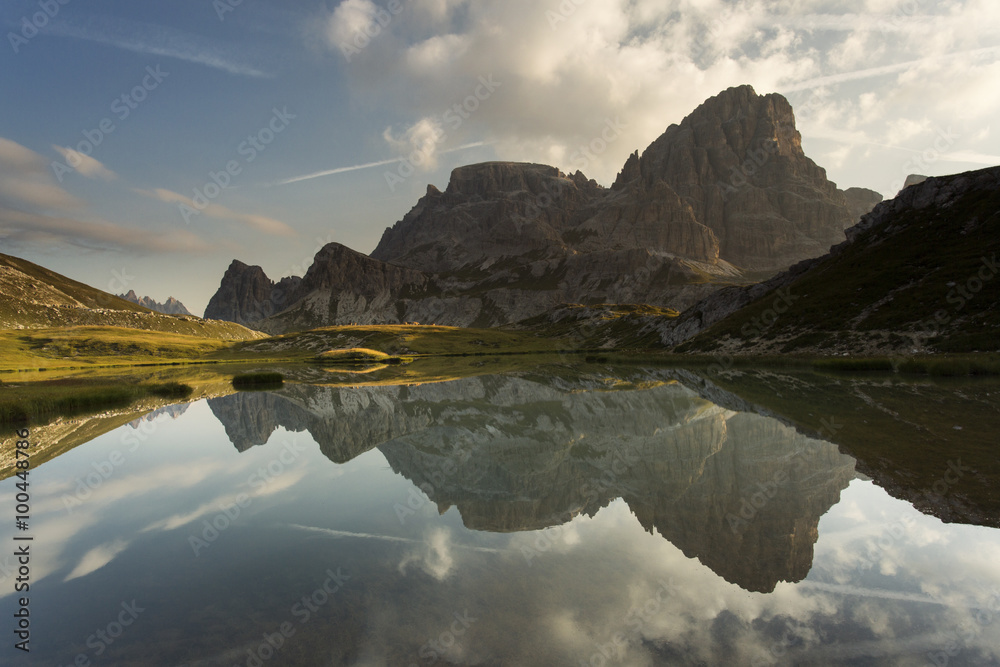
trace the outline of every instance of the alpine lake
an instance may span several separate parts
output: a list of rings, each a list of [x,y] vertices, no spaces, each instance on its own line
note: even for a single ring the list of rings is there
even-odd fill
[[[30,469],[30,526],[19,531],[12,516],[0,525],[2,590],[7,642],[14,643],[21,597],[30,600],[30,652],[4,649],[4,665],[260,667],[274,665],[416,666],[445,665],[1000,665],[1000,380],[762,369],[692,369],[538,359],[507,367],[418,382],[394,380],[392,368],[359,374],[319,369],[285,369],[286,384],[271,391],[233,392],[129,415],[105,413],[63,418],[29,428],[30,445],[58,452]],[[1,496],[11,516],[16,503],[15,433],[6,431]],[[14,592],[23,545],[30,545],[30,591]]]

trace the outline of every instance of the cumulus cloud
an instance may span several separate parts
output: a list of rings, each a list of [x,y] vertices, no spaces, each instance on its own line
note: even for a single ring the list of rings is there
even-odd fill
[[[425,3],[404,3],[402,13],[379,16],[378,6],[370,0],[345,0],[322,19],[329,50],[342,53],[347,46],[356,48],[342,64],[357,100],[405,111],[406,119],[382,135],[387,147],[398,152],[426,147],[429,129],[445,126],[448,135],[432,143],[436,156],[454,146],[472,141],[491,142],[502,159],[549,162],[567,170],[579,169],[605,183],[611,182],[630,152],[644,147],[703,101],[730,86],[751,83],[760,93],[782,92],[805,111],[799,119],[804,136],[838,137],[849,146],[883,140],[890,130],[911,149],[922,150],[929,135],[900,130],[938,126],[955,117],[974,127],[995,115],[1000,103],[1000,89],[985,82],[995,81],[1000,53],[1000,6],[985,0],[957,0],[941,5],[872,0],[831,4],[817,0],[616,0],[584,3],[523,0],[441,0]],[[481,76],[492,76],[503,85],[453,130],[443,121],[445,113],[474,93]],[[609,119],[625,126],[619,138],[598,155],[580,150],[599,136]],[[870,116],[872,95],[894,100],[886,105],[897,117]],[[843,171],[865,164],[861,151],[843,153]],[[885,153],[883,163],[898,159],[897,154]],[[836,100],[832,107],[819,101]]]

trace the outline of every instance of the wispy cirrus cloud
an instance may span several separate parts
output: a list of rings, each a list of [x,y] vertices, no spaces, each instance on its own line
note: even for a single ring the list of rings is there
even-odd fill
[[[52,146],[64,159],[67,165],[73,168],[82,175],[89,178],[95,178],[107,181],[115,180],[117,175],[93,157],[81,153],[73,149],[56,145]]]
[[[186,230],[173,230],[163,233],[121,225],[102,220],[84,220],[61,216],[54,216],[11,209],[0,205],[0,240],[14,244],[43,244],[59,242],[90,250],[130,250],[141,254],[165,252],[203,252],[211,249],[210,245],[196,235]]]
[[[47,167],[48,161],[41,155],[13,141],[0,137],[0,206],[8,206],[44,210],[66,211],[84,208],[84,202],[70,194],[53,182]]]
[[[107,17],[94,17],[83,23],[71,23],[67,21],[53,22],[47,30],[47,34],[77,39],[101,44],[141,54],[165,57],[198,64],[236,75],[260,78],[269,78],[273,75],[220,48],[216,42],[212,42],[199,36],[164,26]]]
[[[163,233],[100,219],[89,219],[77,217],[87,209],[86,202],[69,193],[54,182],[45,157],[13,141],[0,137],[0,241],[11,245],[64,243],[81,248],[96,250],[129,250],[142,253],[157,252],[202,252],[210,249],[209,245],[198,236],[186,230]],[[114,173],[92,158],[82,155],[79,169],[84,175],[105,180],[114,177]],[[70,149],[59,149],[64,154]]]
[[[235,221],[269,235],[280,236],[296,236],[296,231],[284,222],[264,216],[241,213],[216,203],[210,203],[206,205],[200,205],[187,196],[162,188],[157,188],[152,190],[135,189],[136,193],[155,199],[164,203],[186,206],[191,210],[213,218]]]

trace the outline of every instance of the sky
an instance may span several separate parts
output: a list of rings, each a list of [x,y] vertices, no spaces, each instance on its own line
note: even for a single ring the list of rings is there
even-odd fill
[[[611,184],[630,153],[644,148],[706,99],[733,85],[751,84],[758,93],[780,92],[792,102],[806,153],[841,187],[864,186],[892,197],[909,174],[942,175],[1000,164],[1000,133],[991,130],[1000,109],[1000,3],[991,0],[164,0],[3,0],[0,14],[0,249],[115,294],[131,289],[160,301],[174,295],[200,316],[233,258],[262,267],[272,279],[305,273],[319,247],[335,241],[367,254],[431,185],[444,189],[455,166],[493,160],[540,162]]]

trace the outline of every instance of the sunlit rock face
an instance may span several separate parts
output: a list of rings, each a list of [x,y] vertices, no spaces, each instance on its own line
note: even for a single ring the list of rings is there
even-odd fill
[[[695,219],[710,229],[720,241],[719,257],[746,270],[775,272],[804,259],[819,256],[844,239],[843,230],[856,222],[855,212],[867,212],[877,201],[851,208],[844,193],[827,179],[825,171],[804,155],[791,104],[779,94],[757,95],[750,85],[729,89],[705,102],[679,124],[672,126],[637,159],[630,160],[615,184],[615,190],[632,187],[648,193],[664,182],[692,209]],[[851,199],[859,205],[860,195]]]
[[[616,498],[623,498],[646,530],[659,534],[727,580],[753,591],[772,591],[778,581],[800,581],[809,572],[819,520],[854,476],[854,462],[831,444],[809,439],[768,417],[719,408],[677,383],[636,386],[618,379],[536,381],[524,378],[491,376],[416,387],[329,388],[294,385],[277,394],[242,394],[210,401],[210,406],[239,450],[264,443],[278,426],[294,431],[308,430],[328,458],[341,464],[377,446],[395,471],[412,481],[442,512],[455,505],[468,528],[494,532],[530,531],[561,525],[580,514],[593,515]]]

